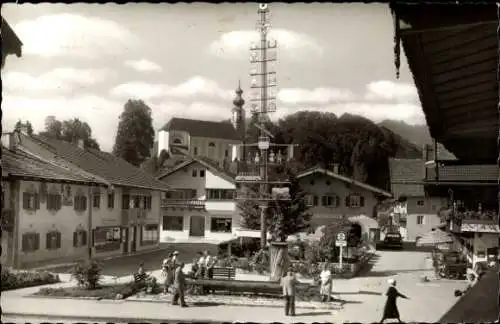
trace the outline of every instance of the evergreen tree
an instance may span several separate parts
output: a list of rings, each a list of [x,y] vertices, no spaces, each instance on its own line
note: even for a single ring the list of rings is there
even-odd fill
[[[123,159],[136,166],[140,166],[145,160],[151,156],[151,148],[153,147],[155,134],[152,123],[151,108],[141,100],[128,100],[121,115],[113,150],[113,154]]]

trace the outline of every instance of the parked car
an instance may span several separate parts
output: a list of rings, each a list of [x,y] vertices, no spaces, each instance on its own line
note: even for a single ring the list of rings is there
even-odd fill
[[[384,248],[391,248],[402,249],[403,247],[403,242],[401,234],[398,232],[390,232],[386,234],[382,244]]]

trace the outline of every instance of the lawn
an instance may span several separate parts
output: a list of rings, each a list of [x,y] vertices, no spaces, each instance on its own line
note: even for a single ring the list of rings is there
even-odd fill
[[[136,255],[130,255],[102,261],[102,275],[123,276],[129,276],[137,270],[139,263],[143,262],[146,271],[153,271],[161,268],[162,260],[166,257],[169,252],[178,251],[180,260],[184,262],[190,262],[195,258],[198,251],[209,250],[213,252],[217,250],[217,246],[212,244],[188,243],[162,243],[160,248],[162,249]],[[50,269],[50,271],[58,273],[70,273],[73,267],[71,266],[67,266],[63,267],[58,267]]]
[[[79,297],[93,298],[106,299],[116,299],[117,294],[121,294],[125,298],[130,296],[136,293],[136,291],[130,283],[122,284],[104,285],[95,289],[88,290],[86,289],[76,287],[56,288],[42,288],[37,292],[33,295],[56,297],[70,297],[74,298]]]

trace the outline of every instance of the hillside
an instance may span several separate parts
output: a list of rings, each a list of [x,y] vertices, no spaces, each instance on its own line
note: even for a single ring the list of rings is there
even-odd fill
[[[432,138],[429,132],[427,125],[409,125],[403,121],[389,120],[385,120],[378,124],[379,126],[390,130],[404,139],[408,142],[418,147],[420,151],[421,151],[424,144],[433,144]],[[449,159],[455,159],[454,155],[445,148],[442,144],[438,143],[438,158],[442,160]]]

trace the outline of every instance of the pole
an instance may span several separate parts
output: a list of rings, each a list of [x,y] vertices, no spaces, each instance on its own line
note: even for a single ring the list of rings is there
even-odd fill
[[[259,121],[260,125],[262,126],[260,132],[259,131],[260,136],[267,136],[262,130],[264,127],[264,121],[266,120],[267,112],[267,62],[266,27],[266,10],[260,10],[260,47],[261,55],[260,59],[262,67],[261,76],[261,103]],[[263,181],[260,186],[260,196],[264,198],[268,191],[267,178],[267,150],[262,149],[260,154],[261,158],[260,163],[260,175]],[[263,205],[261,209],[261,248],[265,248],[267,244],[267,227],[265,213],[267,206]]]
[[[342,271],[343,267],[343,247],[341,244],[339,248],[340,248],[339,262],[341,271]]]
[[[88,188],[89,197],[88,208],[89,206],[88,219],[88,238],[87,242],[88,246],[88,260],[90,261],[92,258],[92,247],[94,239],[93,237],[92,224],[92,209],[93,205],[92,184],[90,184]]]

